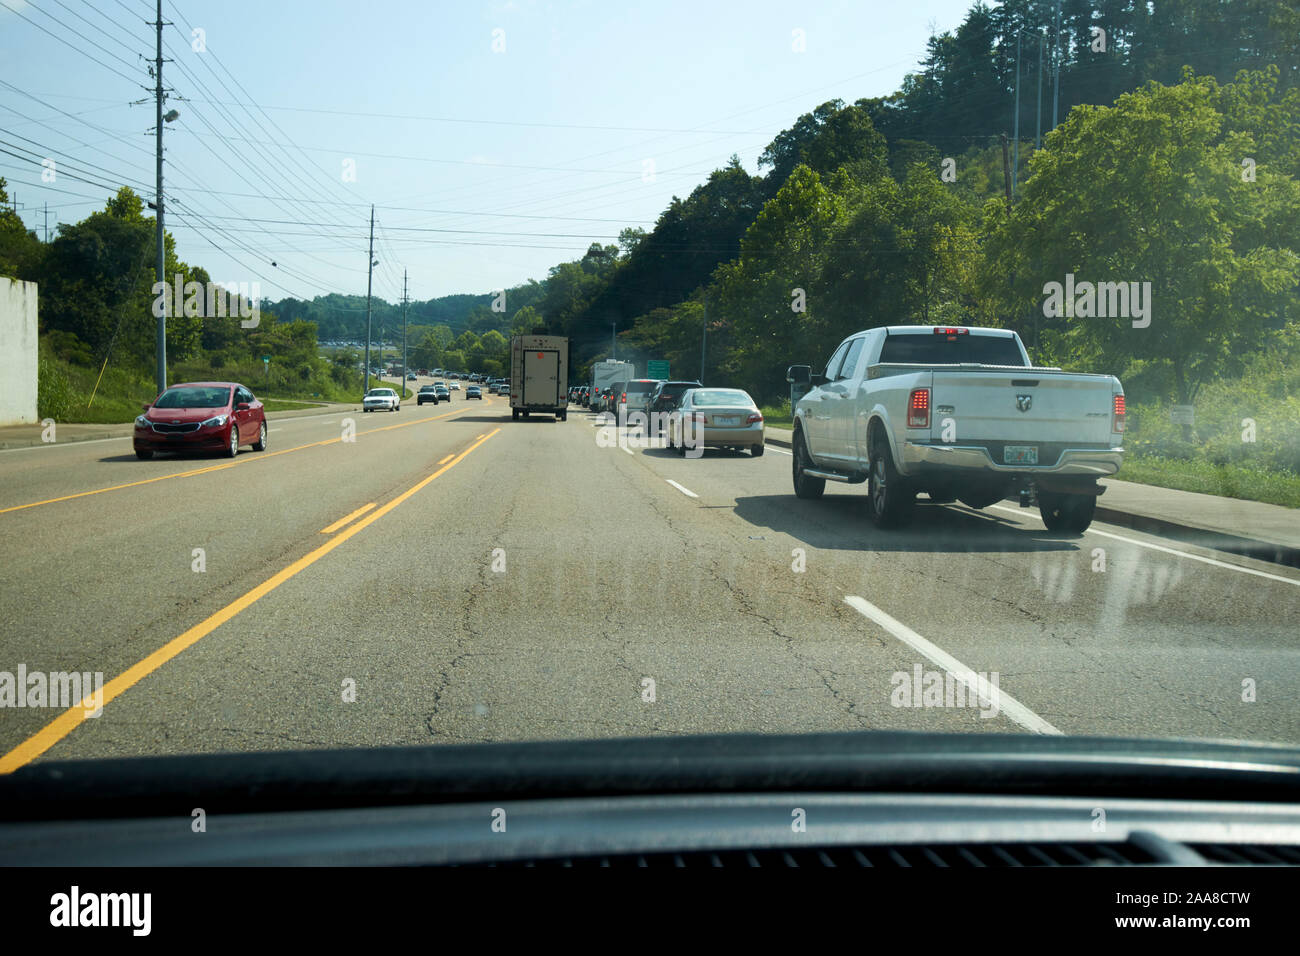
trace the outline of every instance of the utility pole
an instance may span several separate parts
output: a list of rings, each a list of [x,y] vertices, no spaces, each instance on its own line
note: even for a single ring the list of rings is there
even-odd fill
[[[1012,203],[1012,176],[1010,168],[1008,150],[1008,140],[1005,132],[1001,135],[1002,143],[1002,148],[1004,172],[1004,187],[1006,199],[1008,216],[1010,216]]]
[[[157,0],[155,25],[156,31],[155,88],[156,116],[156,282],[161,283],[165,291],[168,287],[166,274],[163,185],[163,113],[164,91],[162,74],[163,62],[162,49],[163,39],[162,0]],[[159,395],[167,388],[166,326],[169,296],[164,292],[162,313],[156,320],[156,384]]]
[[[707,342],[707,301],[704,304],[704,317],[702,329],[701,369],[699,382],[703,385],[704,381],[705,363]]]
[[[403,311],[402,315],[403,321],[403,339],[402,362],[402,387],[404,390],[407,376],[407,304],[408,300],[407,293],[407,272],[404,268],[403,281]]]
[[[47,245],[49,241],[48,226],[48,204],[47,200],[44,204],[44,232],[45,242]]]
[[[1019,134],[1020,105],[1021,57],[1021,34],[1017,32],[1016,76],[1015,91],[1015,100],[1013,126],[1014,150],[1012,169],[1012,196],[1014,196],[1018,172],[1018,156]]]
[[[616,322],[611,322],[611,361],[616,360]]]
[[[372,204],[370,223],[370,234],[368,258],[367,313],[367,327],[365,357],[365,393],[370,391],[370,373],[371,367],[370,350],[372,331],[371,294],[372,290],[372,276],[374,261],[373,255],[374,225],[374,208]]]
[[[1041,124],[1042,102],[1042,73],[1044,38],[1039,33],[1038,40],[1037,98],[1036,119],[1035,150],[1041,148]]]
[[[1060,51],[1059,45],[1060,37],[1060,25],[1061,2],[1057,0],[1055,10],[1055,16],[1053,46],[1053,75],[1054,79],[1052,125],[1053,131],[1057,126],[1058,119],[1059,93]]]

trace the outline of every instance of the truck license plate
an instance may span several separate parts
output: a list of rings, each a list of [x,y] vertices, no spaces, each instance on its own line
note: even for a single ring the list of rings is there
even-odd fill
[[[1038,451],[1037,446],[1006,445],[1004,449],[1004,464],[1015,464],[1038,465]]]

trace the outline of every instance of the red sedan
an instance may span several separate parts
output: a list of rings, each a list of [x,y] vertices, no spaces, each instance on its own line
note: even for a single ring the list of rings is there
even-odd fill
[[[141,459],[150,459],[156,451],[220,451],[228,457],[236,457],[240,445],[251,444],[254,450],[265,451],[267,440],[267,425],[263,406],[247,388],[237,383],[221,382],[175,384],[167,389],[135,419],[133,442],[136,455]]]

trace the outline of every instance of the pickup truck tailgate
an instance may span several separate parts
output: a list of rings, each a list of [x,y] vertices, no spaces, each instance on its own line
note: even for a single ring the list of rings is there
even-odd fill
[[[942,441],[946,418],[955,422],[955,444],[987,442],[1000,448],[1007,444],[1050,445],[1107,445],[1111,444],[1112,382],[1110,376],[1032,369],[1000,370],[952,367],[933,370],[931,440]]]

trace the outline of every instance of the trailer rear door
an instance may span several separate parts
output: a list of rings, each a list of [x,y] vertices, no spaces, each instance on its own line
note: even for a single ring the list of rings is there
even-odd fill
[[[522,403],[525,407],[534,406],[552,407],[562,405],[559,393],[559,351],[554,349],[534,349],[523,352],[523,390]]]

